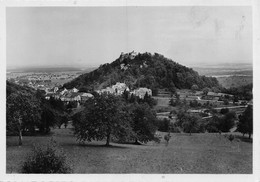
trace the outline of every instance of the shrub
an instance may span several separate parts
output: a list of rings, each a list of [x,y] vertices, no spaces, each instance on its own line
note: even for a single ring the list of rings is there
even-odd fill
[[[221,114],[225,114],[229,112],[229,109],[227,108],[222,108],[220,111]]]
[[[23,164],[22,169],[22,173],[69,173],[72,171],[70,167],[66,162],[66,157],[64,153],[60,150],[57,150],[55,142],[52,139],[48,145],[44,147],[34,146],[33,151],[28,155],[26,160]]]
[[[197,130],[197,133],[205,133],[206,129],[206,124],[202,123],[204,122],[199,122]]]
[[[224,105],[228,105],[229,103],[230,102],[226,99],[223,101]]]
[[[206,126],[206,130],[210,133],[214,133],[219,132],[219,130],[217,125],[218,124],[213,121],[211,121],[207,123]]]
[[[170,120],[169,120],[165,118],[162,120],[158,120],[157,123],[158,131],[164,132],[168,132],[170,129]]]
[[[181,133],[181,130],[178,126],[174,125],[173,125],[170,130],[171,133]]]

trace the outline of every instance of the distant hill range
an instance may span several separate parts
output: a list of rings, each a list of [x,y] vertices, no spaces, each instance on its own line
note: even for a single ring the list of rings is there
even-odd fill
[[[220,84],[225,88],[236,87],[244,86],[253,82],[253,65],[250,63],[239,63],[233,64],[235,63],[231,64],[227,64],[209,65],[194,66],[193,69],[197,71],[201,75],[216,77]]]
[[[132,89],[139,87],[146,87],[152,89],[160,89],[165,88],[169,90],[176,88],[181,89],[189,89],[195,84],[201,89],[205,87],[220,87],[220,86],[216,78],[211,77],[201,76],[197,72],[192,69],[177,63],[157,53],[153,54],[149,53],[140,53],[132,52],[128,53],[121,53],[118,59],[109,64],[109,63],[101,65],[100,67],[88,73],[82,75],[67,83],[63,86],[69,89],[75,87],[83,91],[88,91],[100,89],[113,85],[117,82],[124,82]]]
[[[79,68],[73,67],[27,67],[23,68],[19,68],[7,69],[7,72],[23,72],[21,73],[30,72],[36,72],[34,73],[44,72],[48,73],[55,72],[70,72],[74,71],[76,72],[83,71]]]

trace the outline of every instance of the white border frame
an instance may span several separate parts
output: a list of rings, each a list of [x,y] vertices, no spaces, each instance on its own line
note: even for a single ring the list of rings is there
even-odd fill
[[[6,30],[5,23],[6,20],[5,7],[20,7],[53,6],[60,7],[58,6],[68,7],[91,6],[252,6],[253,18],[253,85],[254,107],[254,131],[253,154],[253,175],[236,174],[238,175],[230,174],[225,175],[205,174],[127,174],[81,174],[59,175],[36,175],[14,174],[6,174],[6,147],[1,147],[0,181],[9,181],[176,181],[174,180],[181,181],[239,181],[244,182],[251,181],[260,181],[260,150],[259,152],[260,143],[258,130],[260,129],[259,117],[257,113],[259,109],[259,95],[257,92],[259,89],[260,78],[257,72],[260,67],[260,0],[173,0],[111,0],[96,0],[78,1],[80,0],[68,1],[63,0],[55,1],[47,1],[41,0],[27,1],[23,0],[19,1],[10,0],[0,0],[0,79],[1,83],[0,90],[0,110],[2,125],[0,135],[0,146],[6,146],[5,121],[6,79]]]

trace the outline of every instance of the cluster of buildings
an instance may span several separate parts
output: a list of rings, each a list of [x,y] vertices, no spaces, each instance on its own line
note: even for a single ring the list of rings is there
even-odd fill
[[[89,93],[81,92],[79,92],[79,90],[75,88],[71,89],[65,89],[67,88],[61,89],[57,88],[59,87],[55,87],[49,90],[46,90],[46,94],[45,97],[46,99],[50,99],[50,97],[52,97],[56,99],[60,99],[62,101],[66,102],[70,102],[74,101],[79,102],[77,103],[83,102],[92,97],[93,97],[93,95]]]
[[[46,92],[45,99],[49,100],[52,97],[56,99],[61,99],[59,100],[69,103],[67,102],[71,102],[75,101],[79,103],[77,104],[83,103],[90,98],[94,97],[93,96],[92,94],[83,92],[78,92],[80,91],[76,88],[69,89],[63,88],[65,89],[60,89],[57,87],[55,87],[51,89],[46,89],[45,92]],[[150,96],[152,96],[152,92],[151,89],[145,88],[139,88],[132,91],[130,91],[130,90],[126,84],[124,83],[117,82],[116,84],[110,87],[104,88],[106,89],[97,90],[96,92],[100,94],[102,93],[106,93],[118,95],[121,95],[125,92],[123,91],[128,91],[130,95],[132,94],[139,97],[143,99],[146,93]]]
[[[124,83],[117,82],[116,84],[110,87],[106,87],[105,89],[97,90],[97,93],[108,93],[117,95],[121,95],[125,92],[124,91],[130,92],[129,93],[131,96],[132,94],[136,96],[138,96],[138,97],[143,99],[146,93],[149,95],[147,96],[152,96],[152,90],[147,88],[141,88],[135,89],[131,91],[130,90],[128,86]]]

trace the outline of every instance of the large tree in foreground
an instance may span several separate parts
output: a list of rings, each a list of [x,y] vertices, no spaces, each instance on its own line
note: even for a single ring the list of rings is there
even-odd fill
[[[35,129],[40,123],[40,109],[39,100],[31,94],[23,92],[18,92],[10,94],[7,98],[6,107],[7,121],[6,119],[7,125],[7,131],[17,135],[19,136],[19,145],[22,145],[22,134],[25,130],[26,131],[30,132],[31,134],[34,133]]]
[[[138,143],[138,141],[142,142],[146,142],[145,143],[154,139],[154,135],[157,129],[157,124],[156,113],[150,108],[148,104],[144,103],[145,104],[135,104],[131,105],[131,110],[130,108],[131,114],[131,125],[133,129],[134,133],[132,136],[133,136],[136,143]]]
[[[248,106],[241,116],[239,117],[239,121],[237,130],[240,132],[244,135],[244,134],[248,134],[250,139],[253,132],[253,107],[252,105],[248,105]]]
[[[120,99],[120,97],[115,96],[111,94],[100,94],[102,95],[97,95],[93,98],[89,99],[85,104],[85,109],[78,113],[73,116],[73,123],[75,130],[75,134],[79,141],[84,141],[101,140],[106,139],[106,145],[108,146],[110,143],[111,136],[118,138],[125,136],[130,135],[131,130],[130,121],[130,117],[128,113],[124,108],[124,103]]]

